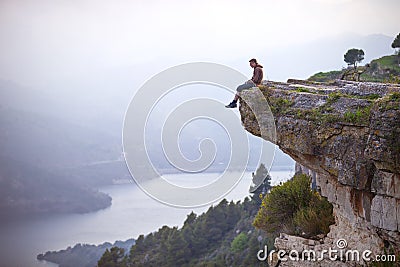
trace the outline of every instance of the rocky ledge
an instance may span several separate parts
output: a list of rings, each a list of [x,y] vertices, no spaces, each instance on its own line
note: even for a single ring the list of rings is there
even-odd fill
[[[276,131],[271,134],[261,134],[260,126],[256,118],[263,120],[264,115],[258,116],[252,110],[265,109],[265,102],[261,101],[259,91],[255,88],[241,92],[240,111],[243,125],[247,131],[274,143],[301,165],[314,172],[317,186],[322,194],[333,204],[336,223],[331,226],[329,234],[317,244],[335,248],[337,239],[344,239],[348,242],[346,249],[371,250],[375,255],[390,251],[400,256],[400,86],[392,84],[340,81],[329,84],[295,80],[290,80],[286,83],[274,82],[266,82],[259,88],[267,101],[272,112]],[[282,235],[275,242],[278,249],[289,249],[295,245],[290,242],[286,235]],[[267,119],[259,123],[272,127]],[[309,261],[306,266],[311,266]]]

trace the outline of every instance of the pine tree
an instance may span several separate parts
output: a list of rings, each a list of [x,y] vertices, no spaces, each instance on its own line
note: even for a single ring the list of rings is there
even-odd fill
[[[400,33],[399,33],[394,40],[391,45],[391,47],[395,49],[397,54],[397,58],[398,62],[396,63],[400,64]]]
[[[166,266],[181,266],[189,261],[191,257],[190,252],[190,251],[187,246],[187,243],[183,237],[181,232],[175,227],[174,226],[173,230],[165,243],[165,245],[164,249],[166,250],[166,254],[165,261]]]
[[[364,61],[364,52],[362,49],[358,49],[352,48],[354,49],[349,49],[344,56],[344,61],[349,65],[353,65],[355,70],[357,67],[357,63],[360,63],[363,59]]]
[[[127,258],[125,255],[125,251],[123,248],[113,247],[111,249],[107,249],[98,262],[98,267],[126,267],[127,265]]]
[[[262,199],[270,190],[271,188],[271,177],[268,172],[264,164],[260,164],[259,168],[257,169],[255,175],[254,173],[252,174],[253,180],[253,186],[250,187],[250,193],[253,193],[252,197],[252,201],[254,201],[257,205],[257,206],[261,205]]]

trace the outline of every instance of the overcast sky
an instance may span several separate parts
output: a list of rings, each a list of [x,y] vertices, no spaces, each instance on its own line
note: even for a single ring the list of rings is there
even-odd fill
[[[12,80],[26,84],[40,84],[49,79],[70,77],[113,67],[138,66],[151,62],[164,62],[163,68],[180,63],[192,61],[208,61],[226,63],[242,57],[247,58],[259,51],[267,49],[271,51],[285,45],[292,45],[294,50],[296,45],[323,38],[333,37],[341,34],[354,33],[362,35],[383,34],[394,37],[398,33],[400,1],[396,0],[278,0],[243,1],[235,0],[213,1],[209,0],[195,1],[164,1],[158,0],[136,1],[70,0],[0,0],[0,79]]]

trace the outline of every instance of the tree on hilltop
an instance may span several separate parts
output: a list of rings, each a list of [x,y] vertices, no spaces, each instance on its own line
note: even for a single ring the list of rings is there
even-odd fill
[[[350,49],[345,53],[344,57],[344,61],[349,65],[353,65],[355,70],[357,67],[357,63],[360,63],[363,59],[364,61],[364,52],[362,49],[358,49],[352,48],[354,49]]]
[[[398,57],[398,64],[400,64],[400,32],[395,38],[391,45],[392,48],[394,48]]]
[[[400,32],[395,38],[391,45],[392,48],[396,49],[400,48]]]

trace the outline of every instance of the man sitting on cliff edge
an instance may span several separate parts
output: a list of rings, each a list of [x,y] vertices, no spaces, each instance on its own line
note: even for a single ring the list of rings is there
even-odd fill
[[[225,106],[227,108],[236,108],[239,97],[238,93],[242,91],[242,90],[249,89],[253,87],[257,86],[262,83],[261,82],[263,78],[263,71],[262,68],[264,67],[258,64],[256,59],[254,58],[250,60],[249,59],[250,65],[253,69],[254,69],[252,78],[244,83],[244,84],[238,86],[237,88],[237,92],[232,102]]]

